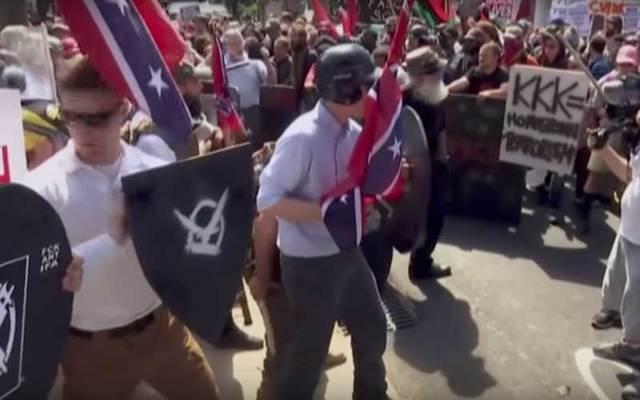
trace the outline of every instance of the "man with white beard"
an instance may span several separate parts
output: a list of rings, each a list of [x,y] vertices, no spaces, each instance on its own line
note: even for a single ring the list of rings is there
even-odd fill
[[[432,255],[440,236],[444,223],[444,219],[446,212],[444,194],[449,178],[448,174],[444,106],[442,102],[448,95],[448,91],[443,82],[443,72],[447,62],[439,58],[436,52],[429,47],[422,47],[408,53],[406,59],[406,67],[409,77],[409,82],[403,93],[403,104],[412,108],[417,112],[422,122],[430,149],[432,169],[431,198],[429,203],[427,225],[427,237],[423,246],[412,253],[409,268],[409,275],[411,279],[436,279],[451,275],[451,267],[439,265],[433,261]]]

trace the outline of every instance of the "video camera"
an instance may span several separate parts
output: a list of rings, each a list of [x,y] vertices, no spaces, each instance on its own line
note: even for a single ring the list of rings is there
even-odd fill
[[[640,111],[640,75],[633,74],[625,76],[620,79],[610,82],[605,83],[602,89],[607,98],[611,102],[607,104],[605,109],[608,118],[611,123],[607,127],[603,127],[593,131],[592,133],[595,137],[595,143],[594,147],[597,149],[603,148],[607,143],[611,134],[618,132],[622,135],[625,144],[632,154],[635,154],[640,140],[640,127],[638,124],[637,116]]]

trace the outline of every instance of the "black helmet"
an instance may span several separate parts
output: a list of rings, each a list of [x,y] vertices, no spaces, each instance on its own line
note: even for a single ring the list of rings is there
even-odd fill
[[[319,96],[323,99],[332,102],[347,105],[358,102],[362,96],[362,86],[370,86],[375,80],[375,67],[367,50],[359,44],[349,43],[330,47],[322,55],[316,67],[316,85]]]

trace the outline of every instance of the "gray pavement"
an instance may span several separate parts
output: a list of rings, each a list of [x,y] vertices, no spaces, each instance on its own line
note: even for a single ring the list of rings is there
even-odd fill
[[[576,237],[570,212],[562,226],[551,226],[548,222],[548,210],[537,207],[525,208],[521,224],[516,227],[464,218],[448,217],[441,243],[436,250],[436,261],[452,265],[452,278],[413,285],[406,276],[407,256],[395,257],[390,280],[396,289],[415,300],[420,323],[414,328],[399,331],[390,337],[386,360],[390,379],[402,397],[408,399],[442,399],[457,398],[510,399],[597,398],[580,375],[574,357],[579,348],[588,347],[600,341],[618,340],[621,330],[598,332],[590,328],[590,318],[600,307],[600,285],[605,268],[605,263],[618,223],[617,218],[599,208],[594,214],[592,231],[584,237]]]
[[[584,237],[575,236],[570,212],[564,226],[551,226],[548,222],[549,212],[543,208],[526,206],[520,226],[515,227],[468,218],[452,217],[447,219],[442,242],[436,250],[436,260],[452,265],[453,276],[438,282],[412,283],[407,278],[408,256],[395,254],[390,280],[392,287],[412,300],[419,322],[416,326],[390,333],[385,357],[392,398],[409,400],[469,398],[478,399],[616,399],[617,370],[608,370],[608,362],[601,363],[596,367],[607,370],[611,395],[599,398],[581,376],[575,360],[576,351],[602,341],[619,339],[620,330],[597,332],[590,327],[590,318],[600,307],[600,285],[609,251],[618,223],[617,218],[599,208],[594,214],[592,232]],[[215,372],[223,399],[253,399],[260,381],[263,351],[245,352],[220,351],[204,343],[204,349]],[[353,366],[349,351],[349,340],[336,330],[332,344],[332,352],[344,351],[349,357],[349,363],[328,371],[322,379],[317,399],[338,400],[350,398]],[[261,336],[264,330],[256,304],[250,302],[255,323],[247,330]],[[147,387],[141,386],[134,398],[149,400],[162,398]],[[50,399],[59,399],[59,381]],[[240,310],[236,309],[233,315],[240,324]]]

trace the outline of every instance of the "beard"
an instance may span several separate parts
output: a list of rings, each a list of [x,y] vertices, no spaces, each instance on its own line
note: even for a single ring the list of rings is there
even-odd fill
[[[439,83],[424,82],[418,85],[412,84],[412,94],[419,100],[427,104],[432,105],[437,105],[441,103],[447,97],[449,93],[447,88],[442,81],[437,82]]]

